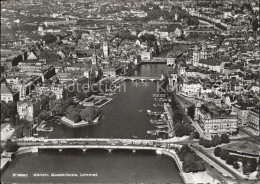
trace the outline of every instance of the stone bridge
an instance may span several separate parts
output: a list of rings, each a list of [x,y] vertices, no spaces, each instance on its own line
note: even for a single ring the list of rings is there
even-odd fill
[[[124,81],[126,80],[139,81],[153,81],[151,82],[157,81],[161,81],[165,78],[161,77],[162,78],[158,77],[134,77],[128,76],[130,77],[126,76],[124,77],[122,77],[123,82]]]

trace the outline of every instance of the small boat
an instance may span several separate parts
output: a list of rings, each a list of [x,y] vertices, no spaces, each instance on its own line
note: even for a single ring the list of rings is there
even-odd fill
[[[142,112],[142,110],[139,110],[139,112]]]
[[[134,135],[133,134],[133,138],[137,139],[138,137]]]
[[[157,125],[156,127],[160,129],[168,128],[168,126],[166,125]]]
[[[147,134],[151,134],[152,132],[152,130],[147,130]]]
[[[152,133],[150,134],[154,136],[158,134],[156,132],[152,132],[154,133]]]
[[[52,132],[53,131],[53,127],[46,127],[41,130],[39,131],[46,132]]]

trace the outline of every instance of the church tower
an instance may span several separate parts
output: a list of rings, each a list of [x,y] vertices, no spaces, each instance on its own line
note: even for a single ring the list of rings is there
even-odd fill
[[[94,53],[92,55],[92,66],[97,65],[97,58],[95,44],[95,31],[94,33],[93,45],[94,47]]]
[[[105,34],[103,44],[103,53],[105,58],[108,58],[109,54],[109,47],[106,32]]]

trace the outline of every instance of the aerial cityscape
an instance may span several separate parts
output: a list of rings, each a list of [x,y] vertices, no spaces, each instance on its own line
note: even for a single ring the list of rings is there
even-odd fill
[[[1,0],[1,184],[23,183],[156,183],[193,184],[197,183],[222,184],[260,184],[260,53],[259,0],[70,0]]]

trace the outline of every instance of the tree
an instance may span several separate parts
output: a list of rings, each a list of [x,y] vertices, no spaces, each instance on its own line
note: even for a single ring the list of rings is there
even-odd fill
[[[246,176],[247,175],[250,173],[250,166],[248,162],[248,161],[245,160],[243,163],[243,172]]]
[[[179,111],[181,110],[174,110],[173,112],[173,116],[175,120],[182,121],[183,119],[183,114]]]
[[[254,158],[255,159],[251,159],[249,160],[250,170],[251,173],[255,171],[256,171],[257,167],[257,160]]]
[[[193,138],[196,139],[200,139],[200,135],[196,130],[193,134]]]
[[[226,160],[229,153],[227,150],[223,149],[221,149],[220,154],[220,158],[224,160]]]
[[[93,107],[93,106],[91,107],[87,107],[83,109],[80,111],[80,115],[83,120],[91,122],[93,120],[97,117],[102,113],[101,109],[97,107]]]
[[[206,148],[210,148],[212,143],[211,142],[210,140],[204,139],[203,144],[204,147]]]
[[[198,26],[199,24],[199,19],[196,17],[191,17],[187,18],[187,24],[191,26]]]
[[[204,141],[204,138],[202,137],[200,137],[199,142],[200,145],[203,145]]]
[[[47,120],[50,118],[50,112],[46,111],[48,110],[43,110],[40,112],[41,113],[37,115],[37,117],[38,121],[42,121]]]
[[[88,121],[92,121],[94,116],[94,114],[95,112],[93,107],[89,107],[84,109],[83,108],[80,112],[80,115],[83,120]]]
[[[13,142],[9,139],[8,139],[5,145],[5,147],[4,147],[7,152],[14,152],[18,150],[18,147],[16,142]]]
[[[185,157],[187,153],[191,152],[191,150],[189,146],[187,145],[183,145],[178,153],[178,155],[181,161],[184,161],[184,157]]]
[[[192,131],[192,128],[190,124],[188,123],[182,123],[181,122],[177,123],[174,127],[175,133],[177,137],[181,137],[186,135],[190,135]]]
[[[15,129],[15,135],[17,138],[21,138],[25,136],[26,135],[28,135],[29,136],[31,132],[33,123],[28,121],[24,119],[22,119],[20,120],[18,115],[17,120],[17,125],[18,125]]]
[[[216,147],[214,150],[214,154],[217,158],[218,157],[220,156],[221,148],[220,147]]]
[[[226,159],[226,163],[229,165],[233,165],[236,160],[234,156],[229,154],[228,154]]]
[[[195,105],[193,105],[189,107],[187,111],[187,114],[190,116],[188,117],[192,117],[190,118],[194,120],[195,110]]]
[[[225,133],[221,135],[221,143],[229,143],[230,141],[229,136]]]
[[[69,115],[68,113],[66,117],[71,120],[75,122],[73,123],[78,123],[81,119],[79,112],[75,111],[70,112]]]
[[[210,148],[211,146],[211,141],[203,138],[204,137],[200,137],[199,142],[199,144],[204,146],[206,148]]]
[[[66,110],[66,114],[68,114],[74,111],[77,111],[77,107],[74,105],[70,105]]]
[[[235,161],[233,164],[233,168],[237,169],[241,168],[240,167],[238,163],[238,161]]]
[[[64,115],[67,109],[70,105],[74,105],[75,104],[72,98],[69,98],[65,100],[63,99],[55,100],[51,100],[49,104],[50,111],[54,114],[59,115]]]
[[[214,147],[215,147],[221,143],[221,141],[219,135],[214,135],[211,142],[211,146]]]

